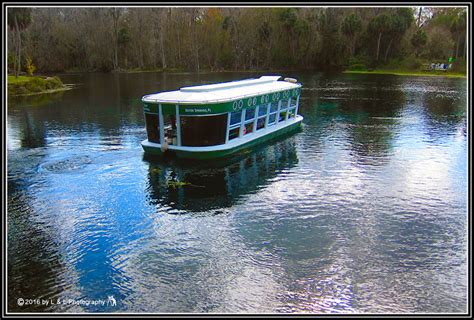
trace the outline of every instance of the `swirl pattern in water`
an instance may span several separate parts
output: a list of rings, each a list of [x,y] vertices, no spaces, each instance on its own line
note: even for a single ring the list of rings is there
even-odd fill
[[[293,74],[303,85],[300,112],[304,117],[303,130],[225,161],[185,162],[144,156],[140,143],[146,136],[140,97],[146,93],[195,84],[249,78],[248,74],[89,74],[64,76],[65,82],[81,84],[76,89],[53,96],[8,101],[8,312],[260,313],[463,313],[467,307],[467,158],[466,79],[356,75]]]

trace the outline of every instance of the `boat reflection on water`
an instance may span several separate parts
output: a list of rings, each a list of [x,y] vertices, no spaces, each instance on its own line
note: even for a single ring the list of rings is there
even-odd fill
[[[145,154],[143,160],[149,163],[148,186],[149,198],[152,204],[168,207],[167,213],[205,212],[212,210],[216,213],[223,213],[218,209],[229,208],[240,200],[245,195],[256,192],[268,184],[280,173],[297,165],[298,161],[294,136],[284,140],[280,140],[247,153],[225,159],[202,161],[171,158],[162,158]]]

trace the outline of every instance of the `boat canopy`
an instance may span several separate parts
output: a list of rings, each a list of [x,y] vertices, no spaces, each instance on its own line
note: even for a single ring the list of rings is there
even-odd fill
[[[218,103],[225,102],[252,96],[293,89],[301,87],[299,83],[293,83],[285,81],[278,81],[282,76],[263,76],[257,79],[250,79],[214,84],[203,85],[188,87],[184,87],[179,90],[145,95],[141,100],[146,103],[162,103],[185,104],[197,104]]]

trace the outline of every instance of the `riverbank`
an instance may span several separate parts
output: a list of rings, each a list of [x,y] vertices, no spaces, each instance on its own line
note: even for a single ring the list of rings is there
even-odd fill
[[[343,71],[343,73],[350,74],[376,74],[387,75],[410,76],[433,76],[455,78],[466,78],[466,74],[447,71],[431,71],[425,70],[427,71],[413,70],[395,70],[377,69],[372,70],[349,70]]]
[[[24,96],[51,93],[67,90],[71,89],[72,87],[68,85],[63,84],[60,78],[56,76],[52,77],[28,76],[20,76],[16,77],[9,74],[7,79],[8,89],[8,96]]]
[[[210,69],[202,69],[198,72],[194,70],[191,70],[183,68],[168,68],[164,69],[162,68],[142,69],[138,68],[126,69],[120,68],[120,69],[104,72],[96,70],[85,70],[71,69],[67,70],[59,74],[67,74],[96,73],[115,73],[119,74],[136,73],[168,73],[183,74],[206,73],[266,73],[273,72],[271,73],[280,72],[300,72],[303,70],[291,69],[244,69],[230,70],[218,69],[214,70]]]

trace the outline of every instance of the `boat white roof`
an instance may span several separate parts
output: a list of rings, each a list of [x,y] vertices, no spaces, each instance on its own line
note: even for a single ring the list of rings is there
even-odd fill
[[[211,84],[180,88],[180,90],[157,93],[146,95],[142,98],[142,102],[157,103],[195,104],[214,103],[220,103],[248,97],[297,88],[302,86],[298,83],[293,83],[285,81],[278,81],[282,76],[262,76],[257,79],[248,79],[236,81],[215,84]]]

